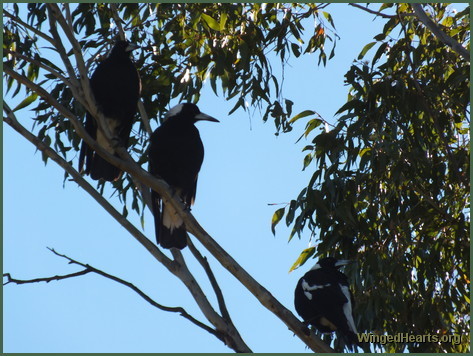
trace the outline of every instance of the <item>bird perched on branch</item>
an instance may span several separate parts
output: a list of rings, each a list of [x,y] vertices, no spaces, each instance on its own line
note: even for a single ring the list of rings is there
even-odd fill
[[[198,131],[194,124],[198,121],[206,121],[219,122],[218,120],[201,112],[195,104],[189,103],[183,103],[172,108],[166,113],[164,122],[155,130],[150,139],[149,158],[149,170],[151,174],[162,178],[171,186],[177,196],[190,208],[194,201],[196,193],[197,178],[204,158],[204,148]],[[169,204],[156,192],[152,190],[152,208],[155,219],[155,230],[157,242],[164,248],[175,248],[182,249],[187,246],[187,235],[184,223],[173,207]]]
[[[295,290],[295,307],[297,312],[303,319],[307,325],[312,325],[323,333],[330,333],[336,331],[341,335],[347,345],[351,348],[354,344],[361,346],[358,341],[356,328],[353,316],[354,299],[349,287],[347,276],[337,269],[351,262],[344,260],[338,260],[332,257],[321,259],[299,280]]]
[[[130,57],[132,51],[140,47],[127,41],[121,41],[116,42],[108,57],[98,65],[90,79],[90,87],[98,107],[105,117],[106,123],[113,138],[117,138],[122,146],[127,148],[141,89],[140,77]],[[103,179],[107,181],[117,180],[121,174],[121,170],[105,160],[83,141],[81,148],[79,160],[79,170],[82,171],[84,160],[86,167],[84,173],[89,174],[93,180]],[[99,128],[96,120],[91,114],[87,112],[85,127],[86,131],[106,150],[112,154],[116,154],[112,143],[107,141],[103,133]]]

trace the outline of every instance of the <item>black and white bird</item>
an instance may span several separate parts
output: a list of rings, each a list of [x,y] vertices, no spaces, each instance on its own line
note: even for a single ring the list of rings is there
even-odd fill
[[[127,41],[120,41],[116,42],[108,57],[98,65],[90,79],[91,90],[99,109],[105,117],[112,137],[119,139],[121,144],[127,149],[130,134],[134,120],[141,89],[140,77],[130,55],[133,50],[140,47]],[[84,142],[82,142],[79,160],[79,171],[83,170],[84,160],[86,167],[84,173],[89,174],[93,180],[103,179],[107,181],[117,180],[121,174],[120,169],[106,161]],[[86,131],[106,150],[112,154],[116,153],[111,144],[106,140],[104,135],[98,127],[97,122],[91,114],[87,113],[85,125]]]
[[[351,262],[347,260],[338,260],[332,257],[328,257],[319,260],[298,282],[295,292],[295,308],[297,312],[303,319],[306,324],[313,326],[323,333],[330,333],[337,331],[342,337],[349,348],[355,344],[359,345],[353,315],[354,299],[349,287],[347,276],[337,269]]]
[[[149,170],[151,174],[162,178],[174,189],[176,193],[189,208],[194,202],[198,175],[204,158],[204,148],[198,131],[194,124],[198,121],[204,120],[208,121],[219,122],[218,120],[201,112],[195,104],[189,103],[184,103],[171,108],[166,114],[163,124],[155,130],[150,139],[149,158]],[[187,246],[187,235],[184,223],[170,204],[166,203],[157,192],[152,191],[152,208],[155,219],[155,230],[157,242],[164,248],[175,248],[182,249]]]

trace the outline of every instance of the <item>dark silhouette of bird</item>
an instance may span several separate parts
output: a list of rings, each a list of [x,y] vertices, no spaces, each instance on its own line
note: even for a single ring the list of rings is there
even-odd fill
[[[122,146],[128,148],[128,142],[136,111],[141,89],[140,77],[130,57],[132,51],[140,47],[127,41],[121,41],[116,42],[108,57],[98,65],[90,79],[90,87],[98,107],[105,117],[108,127],[113,138],[117,138]],[[82,171],[84,160],[86,167],[84,173],[89,174],[93,180],[103,179],[107,181],[117,180],[121,174],[121,170],[105,160],[83,141],[81,148],[79,160],[79,170]],[[106,150],[112,154],[116,154],[112,144],[107,142],[103,133],[98,127],[97,122],[91,114],[87,113],[86,117],[85,128],[89,135],[93,138]]]
[[[298,282],[295,291],[295,307],[297,312],[303,319],[306,324],[313,326],[323,333],[330,333],[337,331],[345,342],[350,348],[355,345],[362,346],[358,341],[356,328],[353,316],[354,299],[349,287],[347,276],[337,269],[351,262],[344,260],[338,260],[332,257],[328,257],[319,260]]]
[[[204,158],[204,148],[198,130],[194,124],[198,121],[204,120],[208,121],[219,122],[218,120],[201,112],[195,104],[189,103],[183,103],[174,107],[167,112],[163,123],[155,130],[150,139],[149,158],[149,170],[152,175],[160,177],[168,183],[189,209],[194,202],[198,175]],[[158,193],[152,190],[152,208],[155,220],[155,231],[157,242],[164,248],[173,248],[182,249],[187,246],[187,235],[184,223],[170,204],[166,203]]]

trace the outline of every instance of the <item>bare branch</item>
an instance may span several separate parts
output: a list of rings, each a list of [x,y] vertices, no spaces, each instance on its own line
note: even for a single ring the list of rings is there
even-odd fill
[[[39,278],[27,280],[23,280],[12,278],[10,273],[4,273],[3,275],[7,280],[3,284],[4,286],[10,283],[13,283],[18,285],[44,282],[48,283],[52,281],[57,281],[80,276],[91,273],[94,273],[119,283],[131,289],[139,295],[151,305],[163,311],[178,313],[199,327],[212,334],[223,341],[222,335],[205,324],[196,319],[191,315],[182,307],[170,307],[162,305],[154,300],[133,284],[113,275],[107,273],[87,264],[82,263],[67,256],[59,253],[53,249],[48,248],[51,252],[60,257],[67,259],[70,264],[75,264],[85,268],[84,270],[77,272],[65,275]]]
[[[61,280],[75,277],[87,274],[93,272],[91,269],[86,268],[84,270],[77,272],[65,275],[58,275],[49,277],[37,278],[28,280],[24,280],[16,279],[11,277],[10,273],[4,273],[3,276],[8,280],[2,284],[4,285],[4,286],[11,283],[18,284],[16,285],[44,282],[48,283],[52,281],[57,281]]]
[[[180,307],[170,307],[159,304],[133,284],[120,278],[105,272],[87,264],[82,263],[67,256],[59,253],[53,249],[47,248],[52,252],[58,256],[67,259],[71,264],[75,264],[79,265],[83,267],[90,272],[95,273],[119,283],[126,286],[134,291],[150,304],[159,309],[165,311],[178,313],[182,316],[201,328],[214,335],[221,340],[223,339],[222,335],[216,331],[205,324],[199,321],[190,315],[184,308]]]
[[[468,61],[470,61],[470,52],[454,39],[443,32],[440,28],[425,12],[421,4],[413,3],[411,5],[415,13],[421,22],[442,42],[449,47],[458,54]]]

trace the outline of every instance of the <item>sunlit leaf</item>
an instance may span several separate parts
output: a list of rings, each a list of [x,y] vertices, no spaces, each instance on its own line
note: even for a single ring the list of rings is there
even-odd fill
[[[314,255],[316,251],[315,247],[310,247],[302,251],[300,255],[295,262],[291,267],[289,270],[289,273],[293,271],[299,267],[305,264],[305,263],[310,257]]]
[[[282,218],[284,216],[285,208],[281,208],[277,210],[276,211],[273,215],[271,225],[271,230],[274,236],[275,234],[275,228]]]
[[[33,93],[27,97],[12,110],[15,111],[19,110],[28,106],[32,103],[38,98],[38,94],[37,93]]]

